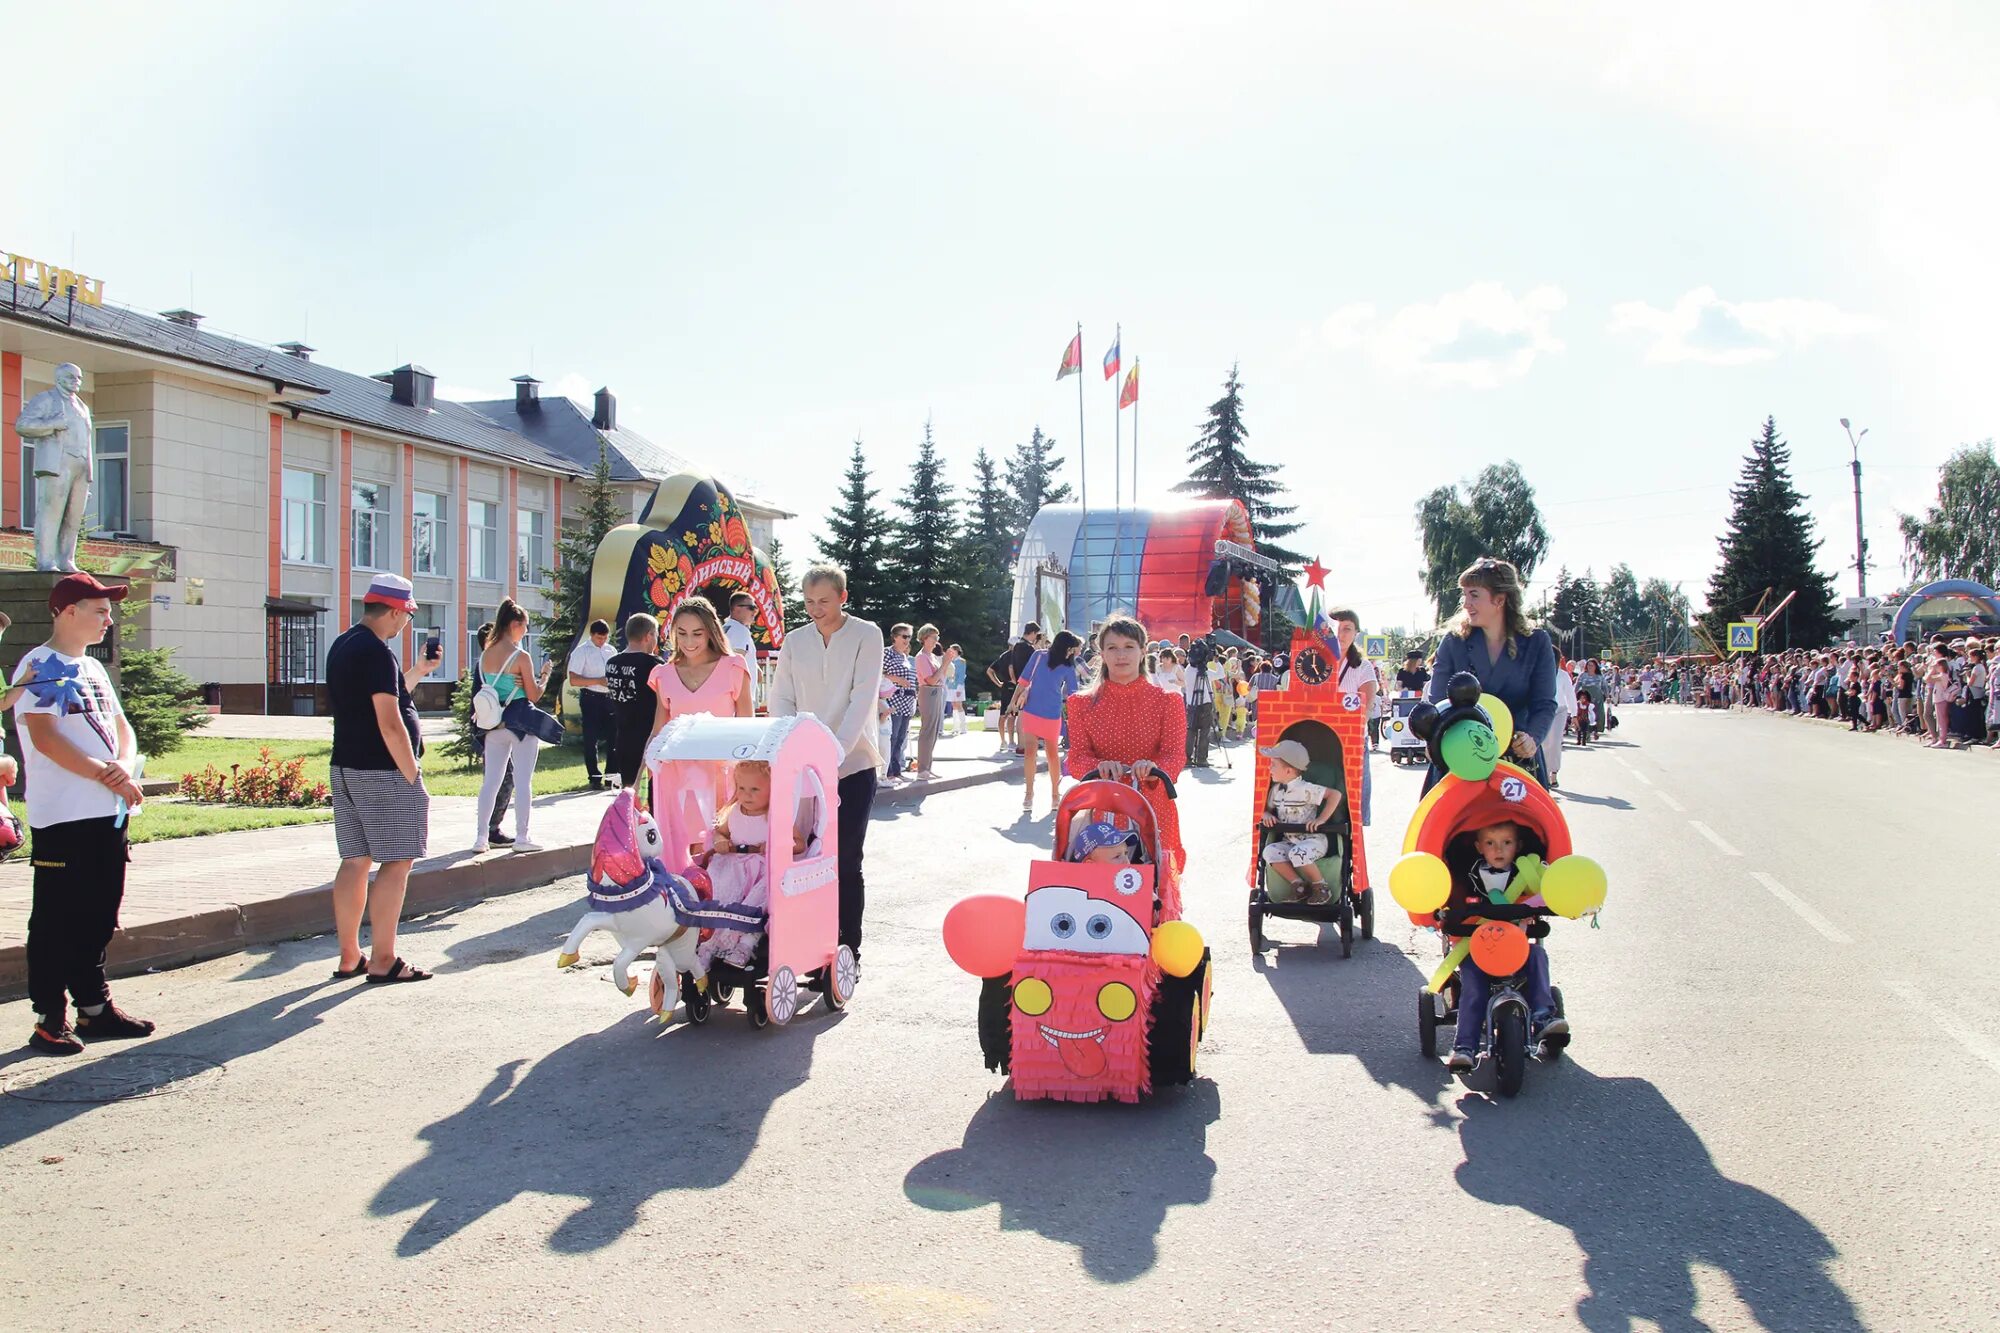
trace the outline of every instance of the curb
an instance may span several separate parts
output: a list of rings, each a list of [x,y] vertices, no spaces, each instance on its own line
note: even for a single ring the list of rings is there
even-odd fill
[[[113,977],[128,977],[232,954],[260,944],[327,933],[332,923],[331,882],[310,890],[118,930],[107,951],[107,972]],[[530,853],[511,854],[412,872],[402,914],[403,920],[463,903],[537,887],[587,871],[593,844],[586,843]],[[24,946],[0,949],[0,1000],[18,999],[26,994],[27,969]]]
[[[1020,768],[1018,764],[1001,764],[990,771],[934,780],[920,784],[878,785],[874,804],[900,804],[922,800],[926,796],[965,789],[1018,775]]]

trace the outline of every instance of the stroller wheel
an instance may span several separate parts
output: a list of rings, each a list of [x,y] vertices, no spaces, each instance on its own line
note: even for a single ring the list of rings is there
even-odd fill
[[[797,1012],[800,989],[795,975],[789,966],[781,966],[771,974],[767,985],[766,1004],[770,1021],[782,1026],[790,1022]]]
[[[697,1025],[707,1022],[711,1009],[711,1001],[708,993],[698,988],[692,975],[685,975],[681,981],[681,997],[690,1022]]]
[[[1427,1058],[1436,1058],[1436,1009],[1433,996],[1426,988],[1420,987],[1418,994],[1417,1009],[1418,1041],[1420,1052]]]
[[[1261,954],[1266,946],[1263,930],[1264,913],[1261,905],[1253,899],[1248,910],[1248,927],[1250,948],[1253,954]]]
[[[1338,921],[1341,944],[1341,957],[1346,958],[1351,957],[1354,935],[1354,911],[1352,902],[1343,896],[1340,903]]]
[[[1361,937],[1366,940],[1375,939],[1375,905],[1372,887],[1361,891],[1360,898]]]
[[[746,988],[744,997],[746,1010],[751,1026],[755,1029],[763,1029],[769,1024],[770,1018],[766,1005],[765,993],[761,987],[750,986]]]

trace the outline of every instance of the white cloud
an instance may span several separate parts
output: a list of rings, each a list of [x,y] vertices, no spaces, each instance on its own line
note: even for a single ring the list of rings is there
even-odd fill
[[[1725,302],[1712,288],[1704,286],[1688,291],[1668,310],[1639,300],[1614,305],[1608,331],[1615,334],[1639,333],[1652,339],[1644,358],[1650,364],[1692,362],[1715,365],[1739,365],[1772,359],[1780,352],[1826,339],[1859,335],[1871,331],[1877,322],[1867,316],[1851,313],[1823,301],[1788,298],[1747,302]]]
[[[1479,282],[1431,302],[1410,304],[1383,318],[1371,304],[1353,304],[1338,309],[1322,323],[1321,340],[1335,350],[1359,350],[1376,367],[1445,387],[1492,388],[1526,374],[1540,354],[1560,352],[1564,345],[1551,331],[1552,317],[1567,304],[1562,290],[1547,284],[1517,296],[1497,282]]]

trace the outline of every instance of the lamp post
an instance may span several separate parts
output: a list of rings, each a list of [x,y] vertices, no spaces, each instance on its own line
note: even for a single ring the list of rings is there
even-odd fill
[[[1841,418],[1840,423],[1848,435],[1852,451],[1852,467],[1855,508],[1857,595],[1863,603],[1860,609],[1860,641],[1865,647],[1869,637],[1869,618],[1866,603],[1866,544],[1863,523],[1861,477],[1862,473],[1858,452],[1859,439],[1865,437],[1868,431],[1865,427],[1856,435],[1847,418]]]

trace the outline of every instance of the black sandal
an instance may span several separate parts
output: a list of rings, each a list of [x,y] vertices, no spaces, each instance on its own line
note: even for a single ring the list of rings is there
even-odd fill
[[[367,984],[398,984],[432,979],[433,973],[411,966],[399,957],[394,960],[386,973],[378,975],[371,973],[367,976]]]
[[[343,970],[337,966],[332,975],[332,980],[339,981],[350,980],[365,975],[367,968],[367,956],[365,952],[352,970]]]

